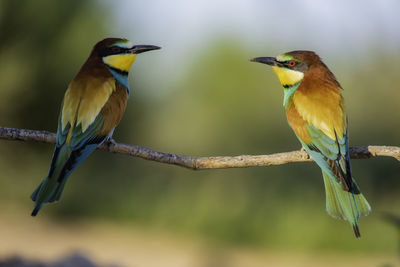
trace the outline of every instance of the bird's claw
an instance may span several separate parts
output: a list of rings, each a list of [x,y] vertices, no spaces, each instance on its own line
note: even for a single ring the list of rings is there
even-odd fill
[[[108,147],[117,145],[117,143],[113,138],[109,138],[106,143],[106,144]]]

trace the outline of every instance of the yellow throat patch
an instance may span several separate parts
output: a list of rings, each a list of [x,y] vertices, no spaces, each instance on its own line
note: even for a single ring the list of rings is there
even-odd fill
[[[136,58],[136,54],[118,54],[116,55],[111,55],[103,58],[103,62],[109,66],[116,69],[126,72],[130,72],[129,71]]]
[[[295,84],[299,82],[303,79],[304,75],[304,73],[299,71],[296,71],[288,69],[275,66],[272,66],[272,68],[277,76],[280,82],[283,86],[290,86]]]

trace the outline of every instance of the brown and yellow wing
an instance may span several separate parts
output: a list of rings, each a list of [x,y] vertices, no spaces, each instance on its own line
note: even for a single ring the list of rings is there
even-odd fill
[[[286,110],[287,119],[305,149],[313,158],[325,173],[338,182],[345,191],[350,191],[354,193],[359,193],[359,190],[352,179],[348,152],[346,116],[343,105],[343,100],[339,91],[331,90],[325,90],[323,89],[318,91],[308,90],[306,94],[305,90],[295,91],[292,103]]]
[[[65,94],[62,111],[61,112],[61,123],[62,129],[65,129],[68,123],[72,126],[81,124],[83,133],[94,121],[112,94],[116,89],[115,81],[112,77],[106,78],[91,77],[89,76],[84,79],[76,79],[72,81]]]
[[[345,135],[347,126],[346,123],[346,115],[345,113],[343,99],[339,88],[319,88],[302,83],[293,95],[293,104],[301,118],[309,124],[320,130],[332,140],[341,139]]]

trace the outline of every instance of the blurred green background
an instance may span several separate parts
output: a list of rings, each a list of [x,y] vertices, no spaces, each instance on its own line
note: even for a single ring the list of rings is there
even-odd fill
[[[282,104],[283,96],[281,87],[272,70],[259,64],[250,63],[247,59],[258,56],[273,56],[295,49],[316,50],[343,85],[349,119],[350,145],[399,145],[400,135],[400,44],[399,19],[395,12],[400,6],[396,1],[366,1],[362,6],[344,1],[283,1],[222,1],[211,5],[211,1],[78,1],[25,1],[3,0],[0,4],[0,118],[0,126],[55,131],[58,112],[65,89],[87,57],[93,44],[106,37],[126,37],[135,43],[159,45],[162,50],[138,56],[130,75],[131,95],[125,116],[115,132],[114,138],[119,142],[149,147],[160,151],[198,156],[265,154],[299,149],[300,145],[287,124]],[[235,266],[245,258],[243,266],[265,266],[266,262],[274,262],[273,266],[292,266],[318,262],[332,266],[379,266],[396,263],[397,233],[395,228],[380,219],[382,210],[400,214],[400,170],[398,162],[390,158],[377,158],[352,161],[354,175],[373,209],[370,216],[360,219],[361,239],[356,240],[348,223],[330,218],[325,211],[325,195],[321,174],[316,164],[306,163],[260,168],[194,171],[135,158],[97,151],[73,173],[60,203],[46,206],[35,220],[29,216],[33,204],[28,197],[48,171],[53,146],[39,143],[0,141],[0,190],[2,235],[10,234],[15,246],[4,243],[0,248],[0,256],[18,254],[36,257],[48,257],[41,248],[51,233],[57,236],[60,225],[72,240],[69,249],[91,251],[89,247],[79,247],[79,226],[89,230],[105,221],[107,226],[89,236],[104,244],[104,250],[113,250],[105,244],[119,243],[124,234],[116,232],[122,226],[142,233],[140,240],[163,238],[163,249],[180,248],[168,254],[181,258],[192,254],[185,250],[187,243],[198,244],[195,260],[179,265],[175,259],[151,265],[143,256],[143,266],[190,266]],[[113,254],[107,260],[130,266],[138,263]],[[114,233],[112,241],[102,240],[107,231]],[[34,251],[26,244],[33,240],[37,243]],[[155,257],[154,247],[149,244],[150,258]],[[61,246],[62,240],[55,239],[54,246]]]

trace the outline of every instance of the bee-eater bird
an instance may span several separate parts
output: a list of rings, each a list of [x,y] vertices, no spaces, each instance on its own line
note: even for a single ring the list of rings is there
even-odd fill
[[[48,175],[31,195],[31,199],[36,203],[31,215],[35,217],[44,204],[59,201],[68,177],[74,169],[78,166],[100,145],[111,137],[115,128],[120,121],[125,110],[129,94],[128,73],[135,59],[137,54],[151,50],[160,49],[160,47],[151,45],[134,45],[126,39],[114,38],[107,38],[97,43],[92,50],[91,54],[67,88],[64,96],[58,121],[58,127],[55,147]]]
[[[322,171],[326,194],[326,210],[331,216],[347,220],[352,226],[356,237],[360,237],[358,222],[359,217],[367,215],[370,211],[370,206],[360,191],[358,186],[352,176],[349,153],[347,120],[343,98],[341,93],[342,87],[328,68],[321,60],[317,54],[311,51],[293,51],[274,57],[257,57],[250,61],[271,65],[283,88],[284,92],[283,105],[286,111],[287,120],[303,147],[319,166]]]

